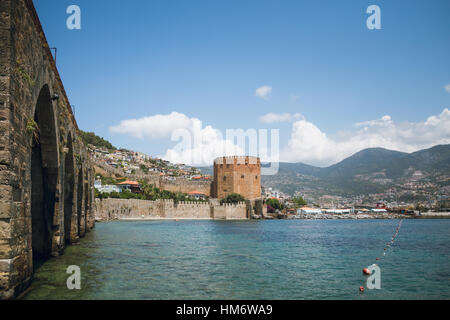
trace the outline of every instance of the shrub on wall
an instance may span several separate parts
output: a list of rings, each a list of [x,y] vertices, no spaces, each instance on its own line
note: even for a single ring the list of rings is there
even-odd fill
[[[233,194],[230,194],[224,198],[220,200],[220,204],[228,203],[231,204],[237,204],[237,203],[245,201],[245,199],[242,195],[235,193],[231,193]]]

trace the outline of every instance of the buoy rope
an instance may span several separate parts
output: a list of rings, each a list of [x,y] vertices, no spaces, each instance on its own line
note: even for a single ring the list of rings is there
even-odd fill
[[[387,243],[385,247],[384,246],[383,254],[382,258],[377,257],[376,260],[377,261],[378,261],[385,257],[388,250],[394,244],[395,240],[399,233],[401,226],[402,226],[403,218],[401,218],[395,232],[391,239],[391,241]],[[368,268],[363,268],[363,274],[368,275],[370,275],[370,270],[369,272]],[[364,292],[364,286],[360,286],[359,290],[361,291],[359,292]]]

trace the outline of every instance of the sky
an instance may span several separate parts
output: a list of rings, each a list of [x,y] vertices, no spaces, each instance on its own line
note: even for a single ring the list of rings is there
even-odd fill
[[[85,131],[92,131],[108,140],[116,146],[143,152],[179,163],[210,165],[214,157],[224,154],[259,154],[264,160],[298,162],[321,166],[331,165],[365,148],[379,147],[408,152],[450,142],[450,1],[350,0],[345,1],[187,0],[133,0],[127,1],[95,0],[33,0],[50,46],[57,47],[57,66],[70,101],[74,105],[78,126]],[[229,129],[254,133],[266,129],[268,138],[258,137],[257,148],[243,145],[227,136]],[[81,30],[70,30],[65,23],[70,15],[65,10],[71,5],[78,5],[81,11]],[[380,7],[381,29],[370,30],[365,23],[372,13],[365,12],[371,4]]]

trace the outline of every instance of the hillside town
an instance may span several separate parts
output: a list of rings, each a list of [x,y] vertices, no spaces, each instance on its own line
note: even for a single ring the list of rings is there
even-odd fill
[[[285,193],[274,187],[261,186],[261,195],[264,202],[276,200],[280,204],[279,208],[268,209],[269,218],[277,217],[306,218],[326,218],[349,217],[356,213],[361,218],[373,216],[386,217],[390,213],[412,214],[430,209],[445,210],[449,207],[446,201],[448,197],[443,196],[436,198],[432,201],[418,201],[411,197],[411,201],[397,200],[406,194],[422,193],[428,186],[419,181],[411,181],[399,188],[391,188],[386,192],[374,194],[358,195],[346,197],[332,194],[317,195],[314,189],[303,188],[292,195]],[[157,179],[167,181],[187,180],[208,182],[212,181],[212,176],[203,173],[197,168],[188,166],[184,164],[173,164],[166,160],[126,149],[109,150],[89,144],[88,148],[95,166],[97,175],[95,182],[95,188],[99,194],[119,194],[123,192],[140,193],[142,179],[153,181]],[[195,200],[208,200],[208,193],[197,190],[193,190],[185,193],[186,199]],[[305,205],[296,205],[292,199],[303,199]],[[116,180],[104,179],[104,176],[114,177]]]

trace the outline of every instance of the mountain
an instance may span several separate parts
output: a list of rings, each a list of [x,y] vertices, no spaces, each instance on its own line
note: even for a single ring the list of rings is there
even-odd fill
[[[262,182],[264,186],[276,188],[290,195],[297,191],[304,192],[315,192],[319,194],[353,195],[384,192],[391,188],[403,188],[412,184],[411,189],[421,188],[418,183],[422,182],[437,190],[449,185],[450,169],[450,145],[440,145],[412,153],[407,153],[378,148],[365,149],[331,166],[324,168],[315,167],[301,163],[280,163],[280,168],[278,174],[271,176],[263,176]]]

